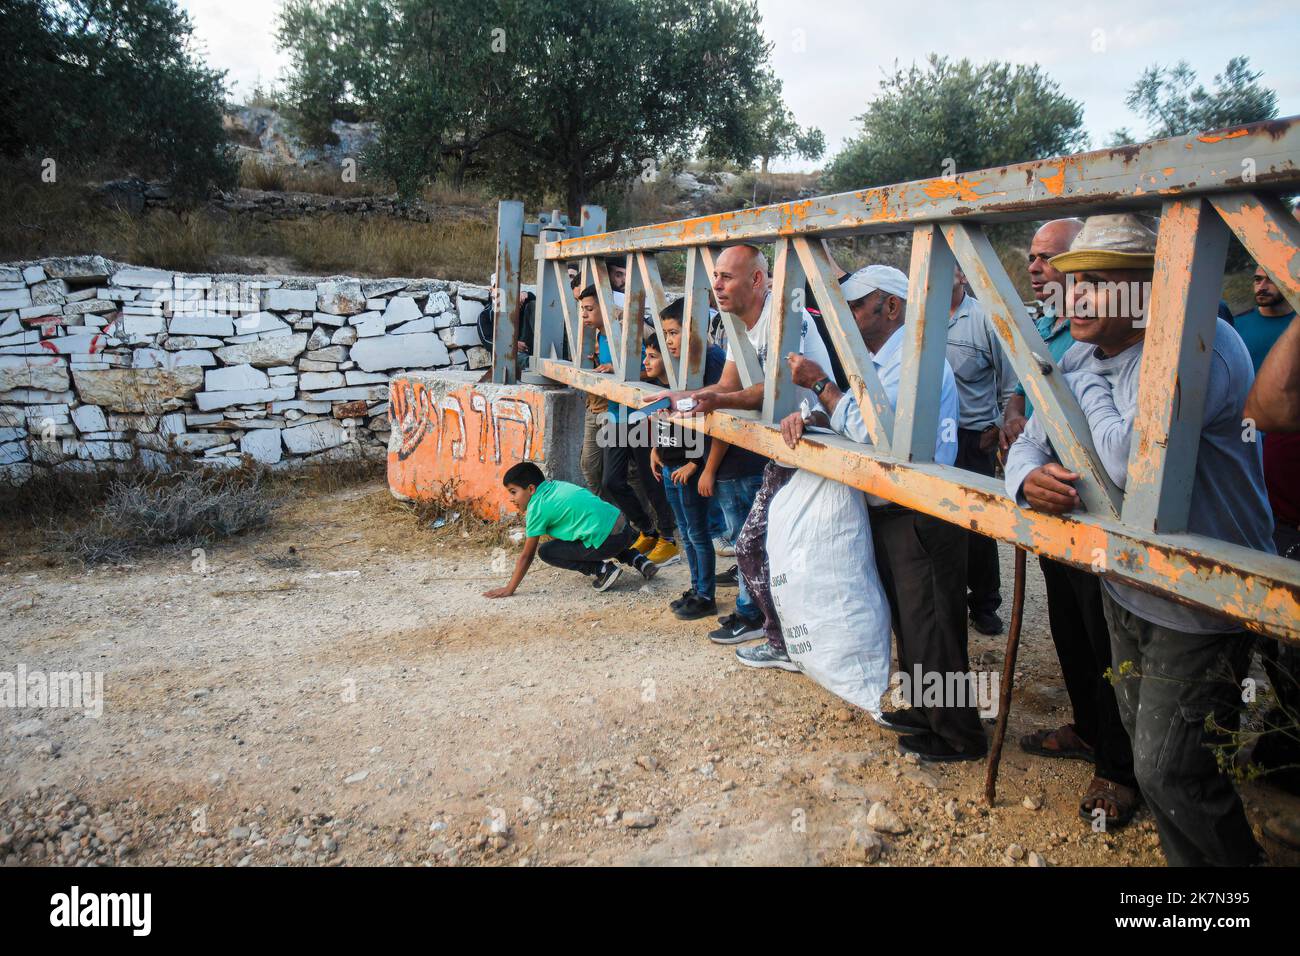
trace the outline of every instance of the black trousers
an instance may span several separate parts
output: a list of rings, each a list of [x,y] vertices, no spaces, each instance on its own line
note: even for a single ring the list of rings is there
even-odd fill
[[[611,442],[603,447],[602,484],[605,494],[623,513],[636,530],[645,534],[672,537],[674,529],[671,511],[660,483],[654,480],[650,467],[648,442],[642,447],[631,447]],[[654,514],[650,515],[629,480],[629,467],[634,461],[645,495]],[[646,420],[634,427],[648,431],[650,423]],[[634,443],[646,436],[638,434],[630,437]]]
[[[964,674],[969,671],[967,614],[965,590],[967,551],[964,529],[943,520],[893,505],[870,508],[876,561],[889,602],[900,671],[911,678],[918,666],[923,674]],[[957,750],[983,752],[987,745],[976,707],[964,706],[919,707],[934,732]]]
[[[972,614],[992,613],[997,611],[1002,602],[1000,591],[1000,569],[998,549],[994,539],[974,531],[966,530],[968,552],[966,582],[969,591],[968,606]],[[967,429],[958,429],[958,451],[955,462],[956,467],[991,477],[996,475],[996,455],[994,451],[986,452],[980,449],[980,432]]]
[[[555,539],[541,543],[537,555],[545,562],[554,566],[592,576],[598,572],[605,561],[615,559],[635,567],[634,559],[640,554],[631,547],[638,533],[623,520],[598,548],[591,548],[578,541],[566,541]]]
[[[1131,742],[1122,722],[1113,685],[1103,675],[1111,665],[1111,641],[1102,603],[1100,580],[1097,576],[1045,557],[1040,557],[1039,562],[1045,580],[1051,633],[1072,707],[1074,727],[1078,735],[1095,749],[1097,776],[1130,787],[1136,787]]]

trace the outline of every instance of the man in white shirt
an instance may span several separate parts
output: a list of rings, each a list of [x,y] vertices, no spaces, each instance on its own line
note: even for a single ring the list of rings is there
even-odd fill
[[[764,614],[765,643],[737,649],[737,658],[746,666],[799,670],[786,653],[780,622],[771,597],[766,542],[768,511],[772,497],[784,486],[794,471],[770,461],[765,468],[763,482],[735,544],[737,563],[750,594]],[[764,254],[755,246],[741,245],[726,248],[716,259],[713,277],[713,290],[719,308],[735,317],[744,325],[761,367],[767,362],[771,301],[768,289],[768,265]],[[673,400],[689,397],[696,401],[691,414],[703,415],[719,409],[760,409],[765,389],[762,382],[743,388],[736,362],[735,343],[728,341],[727,360],[719,382],[701,389],[669,393]],[[825,367],[829,365],[826,348],[809,314],[801,312],[800,352]],[[800,388],[800,398],[816,401],[815,393]]]
[[[911,687],[910,709],[884,712],[877,722],[900,735],[899,748],[928,761],[980,760],[988,749],[972,696],[964,693],[957,699],[944,699],[940,705],[922,705],[918,675],[943,674],[943,688],[974,686],[967,681],[948,680],[948,676],[969,674],[966,617],[966,537],[961,527],[868,494],[875,559],[889,600],[900,671],[909,679],[899,686]],[[900,379],[908,278],[898,269],[874,264],[850,275],[840,284],[890,405],[896,405]],[[804,355],[788,357],[795,383],[815,390],[820,407],[806,419],[799,411],[782,420],[782,434],[791,449],[797,445],[808,423],[825,425],[861,444],[872,443],[855,396],[841,391],[821,367]],[[957,455],[956,425],[959,412],[957,388],[951,367],[944,361],[934,458],[936,463],[952,465]]]

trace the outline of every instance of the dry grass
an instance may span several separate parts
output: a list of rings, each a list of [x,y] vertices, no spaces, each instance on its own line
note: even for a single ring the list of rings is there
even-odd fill
[[[79,527],[51,527],[50,541],[80,564],[119,563],[144,552],[158,549],[177,550],[207,547],[214,542],[268,524],[278,501],[266,488],[261,471],[254,469],[225,469],[218,471],[192,469],[176,473],[137,474],[113,480],[89,521]]]
[[[293,192],[347,198],[390,194],[392,184],[362,179],[351,181],[344,178],[342,170],[325,167],[304,168],[292,165],[270,163],[252,156],[246,156],[242,163],[240,173],[240,186],[249,189],[273,192]],[[471,205],[471,202],[459,202],[455,205]]]
[[[493,266],[495,255],[495,224],[488,221],[463,220],[436,224],[377,219],[360,222],[338,217],[323,217],[317,220],[276,223],[276,229],[283,254],[291,258],[309,273],[345,272],[349,274],[393,276],[427,276],[483,283]]]

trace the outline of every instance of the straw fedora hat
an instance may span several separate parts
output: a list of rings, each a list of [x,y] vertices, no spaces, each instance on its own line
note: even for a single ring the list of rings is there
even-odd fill
[[[1126,269],[1153,269],[1155,259],[1156,235],[1154,220],[1131,213],[1088,216],[1083,228],[1073,241],[1069,250],[1050,259],[1051,266],[1064,273],[1097,270]]]

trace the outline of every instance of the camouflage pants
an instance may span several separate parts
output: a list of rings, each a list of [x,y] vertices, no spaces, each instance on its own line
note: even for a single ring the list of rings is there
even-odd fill
[[[795,470],[770,462],[765,467],[761,485],[745,522],[735,542],[736,559],[750,596],[764,614],[764,627],[767,640],[774,648],[784,652],[785,644],[779,619],[771,597],[769,564],[766,543],[769,511],[772,499],[787,483]]]

